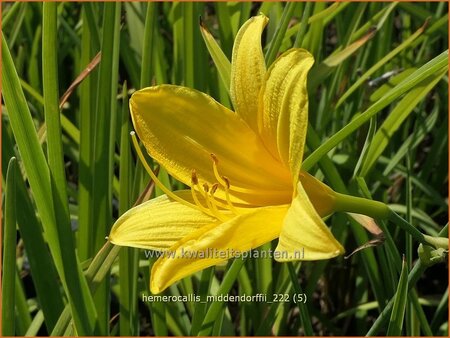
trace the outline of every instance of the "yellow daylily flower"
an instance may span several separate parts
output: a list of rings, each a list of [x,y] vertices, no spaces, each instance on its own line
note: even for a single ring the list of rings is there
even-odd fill
[[[133,94],[130,101],[131,115],[136,132],[150,155],[175,178],[191,188],[173,192],[161,185],[149,168],[149,173],[166,194],[131,209],[119,218],[112,228],[109,239],[114,244],[167,252],[154,263],[151,273],[151,292],[158,293],[184,277],[278,238],[279,242],[274,257],[281,262],[298,259],[297,251],[303,253],[302,260],[329,259],[345,252],[321,218],[334,211],[334,195],[331,189],[301,169],[308,119],[307,74],[314,61],[312,55],[304,49],[291,49],[283,54],[266,70],[261,44],[261,33],[269,20],[261,14],[247,21],[238,32],[232,52],[231,96],[235,112],[231,111],[206,94],[182,86],[163,85],[142,89]]]

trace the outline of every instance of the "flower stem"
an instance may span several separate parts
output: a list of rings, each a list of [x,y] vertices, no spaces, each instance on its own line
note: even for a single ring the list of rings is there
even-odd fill
[[[390,213],[388,219],[406,231],[417,241],[421,243],[426,245],[430,245],[427,241],[424,234],[422,233],[416,228],[410,224],[400,216],[396,213],[390,209]]]
[[[406,231],[417,241],[425,245],[433,247],[437,249],[440,248],[448,250],[448,238],[444,237],[436,236],[436,237],[423,234],[417,228],[413,226],[396,213],[389,208],[390,212],[388,219]]]
[[[337,193],[336,192],[334,210],[336,211],[357,213],[362,214],[379,219],[386,219],[392,222],[410,234],[414,240],[425,245],[431,246],[435,248],[441,248],[448,249],[448,239],[441,237],[434,237],[425,235],[392,210],[385,204],[381,202],[358,197]]]
[[[335,211],[350,212],[354,213],[363,214],[375,218],[384,219],[388,218],[391,211],[387,205],[381,202],[363,198],[348,195],[339,193],[336,193],[335,201],[335,205],[334,207]]]

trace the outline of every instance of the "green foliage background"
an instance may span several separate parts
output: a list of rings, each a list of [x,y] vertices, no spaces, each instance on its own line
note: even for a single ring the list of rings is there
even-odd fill
[[[225,56],[230,58],[233,40],[240,26],[251,16],[262,12],[270,18],[263,40],[268,65],[280,53],[294,46],[309,49],[316,61],[309,78],[310,119],[304,168],[338,191],[383,201],[425,234],[447,236],[448,208],[448,45],[448,7],[446,2],[401,3],[274,3],[228,2],[206,3],[43,3],[2,2],[2,169],[4,193],[3,218],[3,335],[108,335],[383,335],[448,335],[448,271],[444,263],[429,267],[417,259],[417,244],[410,235],[389,222],[378,221],[387,238],[383,245],[361,251],[347,259],[281,265],[269,259],[236,260],[223,267],[210,268],[170,287],[165,295],[251,294],[307,294],[307,303],[279,302],[244,303],[142,302],[142,295],[149,295],[149,260],[137,249],[114,247],[104,241],[114,220],[137,201],[162,193],[156,188],[153,193],[147,176],[131,148],[129,133],[131,129],[127,101],[131,91],[154,84],[171,83],[200,89],[230,107],[226,85],[227,67],[216,68],[200,31],[199,18],[218,43]],[[346,214],[337,214],[326,220],[336,237],[349,252],[370,240],[369,234]],[[60,108],[58,100],[100,51],[102,58]],[[159,178],[174,190],[182,186],[159,167]],[[206,39],[209,48],[216,49],[215,61],[226,61],[212,39]]]

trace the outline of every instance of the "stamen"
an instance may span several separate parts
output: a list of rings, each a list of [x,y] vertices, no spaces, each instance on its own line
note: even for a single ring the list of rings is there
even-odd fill
[[[198,209],[207,214],[211,216],[216,216],[212,214],[209,209],[203,206],[198,199],[196,193],[195,189],[198,185],[198,178],[195,170],[192,170],[191,180],[192,184],[191,193],[196,206],[198,207]]]
[[[229,180],[226,176],[222,176],[222,178],[224,181],[225,182],[224,187],[227,204],[229,208],[234,214],[238,214],[239,213],[236,208],[235,208],[231,202],[229,194],[229,190],[230,186]]]
[[[215,202],[215,200],[212,194],[213,193],[208,194],[208,191],[210,191],[208,186],[206,183],[203,185],[205,189],[205,199],[209,209],[211,210],[215,217],[221,220],[222,221],[226,221],[227,219],[224,215],[220,213]]]
[[[220,177],[222,178],[225,184],[223,185],[228,189],[230,189],[230,183],[228,177],[224,176]]]
[[[210,155],[214,163],[218,164],[218,160],[217,156],[213,153],[210,154]]]
[[[213,171],[216,179],[223,187],[226,183],[225,182],[219,174],[217,164],[218,166],[218,159],[215,154],[211,153],[210,155],[213,161]]]
[[[186,206],[199,210],[199,206],[197,206],[184,200],[176,195],[161,182],[154,173],[148,164],[146,160],[138,143],[136,135],[134,131],[131,131],[130,133],[134,147],[139,158],[144,167],[151,178],[155,183],[155,185],[159,187],[164,193],[172,199]]]
[[[219,214],[220,212],[218,209],[221,203],[215,199],[214,194],[219,186],[219,185],[220,184],[216,183],[211,187],[210,194],[211,200],[211,204],[213,208],[213,210],[217,211]],[[226,206],[225,207],[226,209]]]
[[[214,194],[216,191],[219,185],[218,183],[214,183],[211,188],[211,195],[215,195]]]
[[[197,185],[198,183],[198,179],[195,168],[193,171],[192,169],[191,177],[191,181],[193,185]]]

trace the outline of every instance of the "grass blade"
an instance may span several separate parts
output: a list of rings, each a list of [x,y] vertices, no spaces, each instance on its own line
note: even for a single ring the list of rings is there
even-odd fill
[[[228,93],[229,93],[230,89],[231,79],[231,64],[229,60],[222,50],[217,42],[212,35],[204,25],[200,21],[200,30],[203,38],[205,42],[207,48],[218,71],[220,77]]]
[[[367,332],[366,336],[372,336],[377,335],[380,330],[384,327],[386,327],[388,321],[393,308],[394,302],[394,297],[388,303],[375,321],[371,328]],[[423,274],[427,268],[419,259],[408,275],[407,284],[407,288],[408,290],[412,289]],[[438,236],[448,236],[448,224],[439,232]],[[402,270],[404,265],[405,267],[405,263],[402,264]]]
[[[53,203],[48,202],[53,201],[49,170],[32,121],[31,117],[9,49],[2,35],[2,55],[3,67],[2,71],[3,97],[8,110],[11,124],[18,147],[43,225],[48,243],[50,247],[58,272],[63,281],[69,297],[76,295],[71,304],[79,334],[92,332],[96,316],[91,311],[89,296],[85,291],[81,291],[83,281],[80,275],[81,271],[73,267],[79,267],[75,257],[75,251],[70,249],[71,238],[67,238],[65,250],[61,251],[61,243],[54,212]],[[67,290],[77,290],[72,292]],[[65,256],[63,260],[62,254]]]
[[[293,15],[297,5],[297,3],[293,2],[287,2],[284,9],[282,17],[278,25],[273,38],[269,46],[269,48],[265,56],[266,66],[269,67],[275,59],[282,43],[290,21]]]
[[[312,69],[309,77],[311,80],[309,87],[314,91],[320,83],[324,81],[333,69],[341,64],[348,58],[359,50],[363,46],[372,39],[376,32],[374,29],[367,34],[358,40],[354,42],[342,50],[337,51],[328,57],[320,64]]]
[[[304,161],[302,167],[303,170],[308,170],[322,157],[348,136],[356,130],[373,116],[401,95],[414,87],[429,76],[448,67],[448,50],[447,50],[424,65],[409,76],[398,85],[392,89],[382,98],[377,101],[364,112],[359,115],[343,128],[332,136],[324,143],[310,154]]]
[[[120,253],[119,260],[120,282],[120,316],[119,321],[120,334],[126,336],[134,336],[139,334],[139,321],[137,315],[137,296],[138,266],[139,250],[135,248],[123,248]],[[130,208],[132,168],[131,157],[131,152],[129,138],[130,127],[129,122],[127,83],[124,83],[122,91],[123,102],[122,103],[122,119],[120,145],[120,176],[119,213],[122,214]]]
[[[121,247],[112,245],[110,242],[106,242],[106,243],[93,259],[85,274],[91,293],[95,294],[100,284],[108,274],[112,266],[120,252]],[[70,306],[66,305],[60,316],[56,325],[51,333],[52,336],[62,336],[66,331],[71,323],[72,319],[70,311]]]
[[[211,282],[214,276],[214,267],[210,267],[202,271],[198,292],[198,294],[202,300],[206,298],[209,293]],[[191,332],[189,333],[193,336],[196,336],[200,328],[207,309],[207,303],[197,302],[195,308],[194,314],[192,320]]]
[[[69,213],[61,135],[61,126],[59,106],[57,62],[57,3],[43,3],[43,44],[42,48],[43,68],[43,79],[44,107],[47,129],[48,160],[50,172],[50,180],[56,220],[58,224],[58,243],[61,249],[60,253],[64,271],[64,279],[67,285],[68,297],[72,307],[72,311],[79,334],[91,333],[96,318],[91,297],[87,285],[76,258]]]
[[[444,69],[444,71],[434,74],[427,78],[421,83],[410,91],[405,96],[392,111],[375,134],[362,164],[360,175],[363,177],[367,175],[379,157],[383,152],[389,143],[393,135],[417,105],[432,89],[441,79],[447,73],[447,69]]]
[[[41,327],[44,322],[44,318],[45,319],[43,311],[39,311],[34,317],[32,321],[25,334],[25,336],[29,337],[30,336],[38,336],[38,333]]]
[[[417,38],[423,33],[425,29],[429,22],[427,22],[407,39],[393,50],[386,55],[381,59],[373,66],[361,76],[358,79],[339,99],[336,105],[336,108],[340,107],[345,100],[375,72],[395,56],[399,53],[405,49]]]
[[[402,270],[395,297],[392,311],[387,333],[388,336],[400,336],[402,331],[403,321],[405,313],[407,300],[408,284],[408,270],[406,261],[404,259],[402,266]]]
[[[26,3],[20,2],[14,2],[6,11],[3,7],[2,24],[2,29],[4,30],[12,20],[21,7],[26,6]]]
[[[156,18],[156,4],[152,2],[148,2],[145,22],[143,47],[142,50],[141,75],[140,82],[140,87],[143,88],[147,87],[151,85],[153,60],[154,34],[154,30]]]
[[[92,227],[92,160],[94,134],[95,114],[91,113],[96,109],[95,105],[96,101],[96,81],[98,73],[97,68],[79,84],[79,126],[80,134],[79,138],[78,191],[78,234],[77,246],[79,258],[83,261],[88,259],[94,255],[94,231]],[[81,42],[82,43],[80,64],[83,68],[79,70],[79,74],[83,73],[86,66],[91,63],[92,56],[95,52],[92,41],[97,34],[91,30],[96,29],[87,23],[90,22],[88,13],[93,3],[83,3],[82,19],[84,24],[82,33]]]
[[[234,282],[237,278],[240,270],[243,266],[245,262],[245,259],[236,258],[233,262],[230,267],[227,271],[225,275],[218,291],[216,295],[223,295],[229,292]],[[223,302],[216,301],[211,304],[208,310],[202,324],[200,332],[199,331],[198,336],[206,336],[211,334],[214,328],[214,324],[217,317],[221,312],[223,307]]]
[[[3,273],[2,284],[2,336],[15,336],[15,322],[14,318],[15,312],[15,286],[16,264],[16,177],[16,158],[12,157],[9,162],[6,180],[5,213],[4,218],[3,260],[2,273]]]
[[[101,50],[102,58],[99,68],[94,136],[92,173],[92,223],[95,227],[94,244],[94,249],[98,250],[105,244],[105,237],[109,232],[112,220],[112,197],[113,163],[112,155],[115,143],[114,135],[115,129],[117,85],[120,35],[119,31],[120,27],[121,3],[104,3],[102,43]],[[109,281],[107,277],[95,296],[95,300],[99,322],[99,334],[108,335],[109,329]]]
[[[310,16],[313,3],[311,2],[306,2],[305,5],[302,17],[298,31],[294,44],[294,47],[297,48],[303,47],[303,43],[305,36],[309,19]]]
[[[15,325],[16,336],[23,336],[32,323],[31,315],[30,314],[30,310],[25,294],[24,286],[16,268],[15,271],[15,306],[17,313],[15,320],[16,320]]]
[[[21,176],[19,168],[16,165],[17,177],[19,178],[16,182],[17,205],[20,205],[22,211],[17,214],[17,221],[20,235],[25,247],[28,260],[38,301],[42,310],[45,315],[45,323],[49,333],[56,323],[59,316],[63,308],[63,304],[62,295],[55,292],[60,286],[54,264],[43,235],[42,231],[42,227],[38,220],[31,200]],[[14,156],[13,148],[9,126],[3,123],[2,136],[2,162],[5,156],[10,158]],[[2,165],[2,170],[6,170],[7,165]],[[5,171],[3,176],[6,177]]]
[[[313,336],[314,332],[311,324],[312,322],[309,313],[308,309],[305,303],[299,301],[297,304],[299,308],[302,325],[304,332],[306,336]],[[292,262],[287,262],[288,266],[289,272],[292,282],[293,287],[297,295],[303,294],[303,291],[298,281],[297,272],[296,274],[295,268]]]

